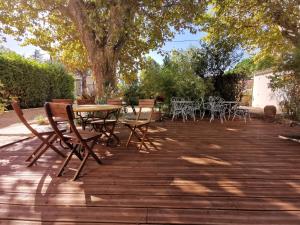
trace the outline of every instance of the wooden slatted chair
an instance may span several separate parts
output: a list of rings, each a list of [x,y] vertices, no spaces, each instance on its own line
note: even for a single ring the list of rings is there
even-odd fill
[[[72,104],[73,104],[73,99],[52,99],[52,102],[57,103]]]
[[[71,151],[63,163],[59,171],[57,176],[62,176],[65,168],[71,159],[74,154],[81,160],[81,162],[73,178],[74,181],[79,177],[80,173],[88,159],[90,155],[95,159],[97,163],[101,164],[101,160],[98,157],[94,152],[93,149],[98,139],[100,138],[101,134],[94,132],[83,130],[78,130],[74,122],[74,113],[72,109],[72,105],[61,104],[57,103],[46,103],[45,106],[46,112],[50,123],[56,133],[62,141]],[[55,117],[60,117],[68,120],[70,127],[70,132],[66,133],[61,133],[59,129],[57,128],[57,124],[54,120]]]
[[[108,111],[108,115],[106,115],[106,118],[98,119],[91,122],[93,129],[102,133],[106,136],[107,140],[107,145],[111,142],[109,141],[113,141],[112,138],[113,138],[118,142],[115,144],[119,144],[120,143],[120,139],[114,134],[115,126],[117,125],[119,116],[120,114],[120,110],[115,111],[109,112]],[[108,105],[123,106],[123,103],[121,99],[117,98],[115,99],[108,99],[107,102]],[[109,117],[111,116],[109,115],[114,114],[114,118]]]
[[[154,110],[155,100],[153,99],[141,99],[138,106],[139,110],[138,112],[135,120],[126,120],[122,122],[123,124],[131,130],[131,132],[127,142],[126,147],[128,147],[128,146],[131,141],[133,134],[140,142],[140,146],[139,144],[138,150],[142,150],[141,149],[143,145],[148,151],[149,149],[147,145],[146,145],[145,141],[149,142],[155,149],[156,147],[151,140],[147,137],[148,128],[151,122],[152,115]],[[143,110],[144,109],[146,108],[150,109],[150,113],[149,111],[147,118],[143,120],[141,120],[142,109]]]
[[[52,102],[57,103],[69,104],[73,104],[74,103],[73,99],[52,99]],[[55,117],[55,121],[58,123],[66,123],[67,121],[61,118],[57,117],[56,119]]]
[[[54,130],[49,126],[40,126],[34,127],[27,122],[29,121],[26,120],[18,102],[14,101],[13,103],[12,101],[12,106],[18,117],[23,124],[30,130],[32,134],[36,137],[42,142],[30,155],[26,160],[26,162],[29,162],[28,167],[32,166],[49,148],[53,150],[61,156],[66,157],[62,152],[53,145],[54,141],[57,140],[57,136]],[[61,126],[57,126],[60,132],[64,132],[67,130]]]
[[[95,100],[93,99],[77,99],[77,104],[80,105],[86,105],[95,104]]]

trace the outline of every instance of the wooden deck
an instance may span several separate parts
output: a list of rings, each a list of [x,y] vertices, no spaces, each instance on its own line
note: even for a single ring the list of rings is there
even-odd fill
[[[237,121],[229,122],[224,125],[215,120],[211,125],[208,121],[188,122],[166,122],[156,123],[151,132],[158,149],[147,152],[138,152],[133,145],[128,149],[121,147],[114,148],[98,147],[98,153],[102,156],[104,164],[98,165],[90,160],[84,171],[85,175],[76,182],[70,181],[74,171],[70,170],[61,178],[56,178],[56,171],[62,160],[51,151],[41,158],[36,166],[28,169],[23,161],[32,148],[38,143],[34,140],[29,140],[1,149],[0,168],[0,224],[33,224],[181,224],[254,224],[258,225],[291,224],[300,224],[300,144],[276,138],[279,133],[300,132],[300,128],[290,128],[255,120],[247,124]],[[121,130],[122,147],[128,134],[126,130]],[[78,165],[78,160],[73,159],[74,167]]]

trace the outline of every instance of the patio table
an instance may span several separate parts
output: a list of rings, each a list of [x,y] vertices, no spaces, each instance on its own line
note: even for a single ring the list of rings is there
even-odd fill
[[[113,129],[109,129],[106,122],[110,115],[115,114],[119,114],[119,112],[123,106],[114,105],[102,104],[94,104],[92,105],[73,105],[73,111],[77,113],[79,116],[83,129],[85,128],[87,122],[94,119],[94,114],[98,112],[104,112],[104,116],[103,116],[99,119],[103,120],[103,125],[102,127],[98,129],[94,128],[97,132],[99,132],[103,134],[107,137],[109,138],[108,142],[112,136],[115,137],[119,144],[119,138],[113,133],[114,131],[114,127]],[[81,113],[88,113],[87,117],[83,117]],[[108,136],[106,133],[107,131],[109,134]]]

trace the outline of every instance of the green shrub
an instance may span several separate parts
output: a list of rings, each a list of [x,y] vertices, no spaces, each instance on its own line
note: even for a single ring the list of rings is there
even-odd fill
[[[50,63],[43,63],[28,59],[25,58],[13,52],[4,52],[0,54],[0,82],[4,85],[5,95],[5,100],[8,101],[12,98],[18,98],[20,101],[21,107],[25,108],[30,107],[39,107],[43,105],[45,101],[49,101],[53,98],[73,98],[74,84],[74,78],[69,74],[66,71],[62,65]]]
[[[192,68],[190,63],[184,56],[179,53],[172,55],[168,62],[161,66],[156,63],[152,60],[149,60],[147,65],[141,73],[140,96],[143,98],[155,98],[158,96],[164,97],[165,103],[169,104],[171,97],[180,97],[189,98],[195,100],[205,96],[210,90],[212,86],[210,81],[206,81],[202,78],[197,76]]]

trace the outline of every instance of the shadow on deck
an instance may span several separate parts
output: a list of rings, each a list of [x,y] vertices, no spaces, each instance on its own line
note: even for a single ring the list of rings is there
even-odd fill
[[[124,146],[128,133],[126,129],[118,129],[122,142],[121,147],[111,148],[97,145],[97,152],[103,160],[104,165],[98,165],[91,159],[84,171],[84,176],[75,182],[71,181],[74,171],[70,170],[62,177],[57,178],[56,173],[62,160],[50,151],[39,160],[37,165],[27,169],[24,159],[38,143],[36,140],[29,140],[1,149],[0,170],[0,223],[7,224],[106,224],[266,224],[300,224],[300,144],[277,138],[278,134],[291,133],[291,128],[273,124],[268,124],[258,120],[254,120],[247,124],[237,121],[230,121],[223,125],[216,121],[212,123],[205,121],[183,123],[179,121],[155,123],[151,131],[151,137],[155,140],[158,150],[138,152],[133,144],[127,150]],[[75,158],[70,166],[78,167],[78,162]],[[293,128],[293,132],[300,132],[299,128]]]

